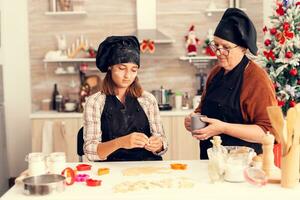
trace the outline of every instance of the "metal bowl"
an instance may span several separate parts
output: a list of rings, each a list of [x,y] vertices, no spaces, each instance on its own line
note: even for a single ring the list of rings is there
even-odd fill
[[[27,195],[44,195],[52,193],[63,192],[65,189],[65,177],[61,175],[53,174],[46,174],[44,175],[28,177],[23,179],[24,187],[24,193]]]

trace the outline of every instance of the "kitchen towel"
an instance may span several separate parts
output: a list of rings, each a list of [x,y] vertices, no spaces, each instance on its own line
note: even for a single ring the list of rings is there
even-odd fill
[[[52,133],[53,127],[53,122],[51,121],[45,121],[43,125],[42,134],[42,152],[45,154],[51,154],[49,153],[53,152],[53,131]]]

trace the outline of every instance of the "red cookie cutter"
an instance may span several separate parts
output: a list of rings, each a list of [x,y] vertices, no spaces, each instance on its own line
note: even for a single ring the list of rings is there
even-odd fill
[[[91,179],[87,179],[86,182],[87,186],[100,186],[102,181],[100,180]]]
[[[75,174],[73,169],[69,167],[65,168],[62,172],[61,175],[66,177],[66,185],[72,185],[75,181]]]
[[[91,170],[91,167],[93,166],[86,164],[80,164],[76,166],[76,169],[79,171],[84,171]]]

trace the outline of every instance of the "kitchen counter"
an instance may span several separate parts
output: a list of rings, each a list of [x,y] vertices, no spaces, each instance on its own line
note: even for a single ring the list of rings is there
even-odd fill
[[[37,111],[39,112],[35,112],[30,115],[30,119],[39,119],[48,118],[46,119],[55,118],[82,118],[83,113],[73,112],[65,112],[47,111]],[[160,115],[163,116],[185,116],[189,114],[194,111],[191,109],[187,110],[176,110],[164,111],[160,111]]]
[[[67,186],[65,191],[61,193],[35,197],[27,196],[22,193],[22,185],[14,185],[7,193],[2,196],[1,200],[27,200],[34,199],[39,200],[41,199],[46,200],[50,199],[55,200],[79,200],[86,199],[93,200],[100,199],[104,200],[109,199],[114,199],[118,200],[125,199],[177,199],[181,200],[186,199],[219,199],[252,199],[298,199],[300,195],[300,185],[293,189],[284,189],[278,184],[270,184],[260,187],[252,185],[246,182],[240,183],[219,182],[214,184],[210,183],[207,171],[207,161],[193,160],[183,160],[179,161],[162,161],[128,162],[114,162],[94,163],[91,171],[84,173],[89,173],[92,178],[102,180],[102,185],[99,187],[89,187],[82,183],[76,183],[70,186]],[[115,185],[128,181],[132,182],[139,181],[157,181],[170,179],[175,180],[183,177],[194,182],[193,188],[181,188],[175,184],[168,188],[155,188],[141,189],[137,191],[129,191],[125,193],[116,193],[113,189]],[[121,170],[132,167],[161,167],[169,169],[171,163],[183,163],[188,165],[187,170],[170,170],[166,173],[157,174],[144,174],[132,176],[124,176]],[[106,167],[110,168],[110,174],[101,176],[96,176],[98,167]],[[68,166],[75,167],[78,163],[68,163]]]

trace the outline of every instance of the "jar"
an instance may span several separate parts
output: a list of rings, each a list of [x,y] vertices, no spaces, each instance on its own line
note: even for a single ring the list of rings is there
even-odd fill
[[[33,152],[35,153],[30,153],[25,157],[25,161],[29,162],[28,163],[28,172],[29,176],[35,176],[45,174],[47,173],[46,158],[46,157],[43,153],[39,152]]]
[[[61,174],[61,173],[66,166],[66,156],[65,152],[52,152],[47,158],[47,163],[48,169],[51,174]]]
[[[41,110],[44,111],[49,111],[50,110],[51,100],[52,99],[43,99],[41,102]]]

